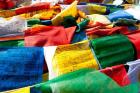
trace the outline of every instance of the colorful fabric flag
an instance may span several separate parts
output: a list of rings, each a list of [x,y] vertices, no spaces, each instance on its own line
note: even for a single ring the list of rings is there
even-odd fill
[[[23,14],[37,11],[45,9],[50,9],[50,3],[46,2],[42,3],[39,3],[30,5],[17,8],[12,10],[8,10],[0,11],[0,16],[6,18],[14,16]]]
[[[79,23],[78,23],[76,32],[79,32],[85,29],[85,28],[88,24],[90,20],[88,19],[84,19],[84,20]]]
[[[115,65],[117,66],[108,67],[104,69],[100,70],[101,72],[105,74],[111,78],[115,81],[116,81],[117,84],[121,86],[125,86],[130,84],[130,81],[126,70],[124,65]]]
[[[49,9],[50,7],[50,3],[46,2],[42,2],[44,3],[39,3],[27,6],[22,7],[15,9],[17,15],[26,13],[40,10],[45,9]]]
[[[79,1],[74,1],[71,5],[62,11],[60,12],[62,13],[60,13],[53,18],[52,20],[52,24],[55,25],[61,25],[59,24],[63,21],[63,17],[67,16],[71,16],[76,17],[77,13],[77,6],[76,6],[78,2]]]
[[[49,72],[49,79],[51,79],[58,76],[68,73],[73,71],[78,70],[82,68],[90,68],[99,69],[98,63],[97,62],[89,46],[89,42],[86,40],[87,41],[83,41],[78,43],[67,45],[63,45],[55,47],[47,47],[43,50],[45,50],[45,58],[48,66]],[[51,53],[53,54],[50,54]]]
[[[135,59],[135,55],[133,54],[135,54],[133,46],[127,37],[123,35],[114,35],[112,36],[108,36],[104,37],[91,40],[91,44],[93,49],[100,64],[102,68],[104,68],[120,64],[123,64],[127,62]]]
[[[100,37],[112,35],[119,34],[124,34],[125,35],[131,33],[131,31],[129,31],[128,27],[124,26],[115,27],[111,28],[107,28],[106,26],[96,26],[98,27],[94,27],[92,28],[86,29],[86,33],[89,38],[92,39]],[[97,37],[94,37],[95,36]]]
[[[135,48],[136,52],[137,59],[140,59],[140,32],[138,30],[137,32],[127,35],[129,39],[133,44]]]
[[[21,17],[28,19],[35,19],[33,18],[37,19],[46,20],[50,20],[54,17],[59,13],[61,12],[61,7],[59,5],[55,5],[55,6],[50,7],[52,8],[47,9],[43,9],[36,11],[25,13],[18,15]]]
[[[95,4],[88,4],[87,6],[89,7],[87,8],[89,12],[89,14],[105,14],[107,10],[105,9],[107,9],[106,6],[103,6]]]
[[[0,50],[0,74],[1,72],[0,79],[0,91],[6,91],[8,90],[20,88],[33,85],[37,83],[41,83],[42,82],[43,64],[44,61],[43,48],[32,47],[32,48],[21,47],[15,48],[17,47],[9,48],[1,47]]]
[[[133,16],[135,19],[140,20],[140,15],[139,10],[140,12],[140,6],[135,6],[133,7],[125,10],[125,11],[130,14],[133,15]]]
[[[108,15],[107,17],[108,17],[110,21],[115,21],[119,19],[120,18],[134,19],[133,15],[130,14],[124,10],[120,10],[115,12],[114,12]]]
[[[80,93],[106,93],[106,92],[110,93],[114,93],[115,90],[115,93],[138,93],[139,88],[137,83],[122,87],[120,86],[113,80],[106,75],[100,72],[101,71],[96,71],[92,69],[82,69],[77,71],[69,73],[70,74],[63,75],[59,77],[44,83],[36,85],[35,88],[39,89],[40,90],[44,93],[77,93],[77,90]]]
[[[0,19],[1,20],[0,23],[0,37],[16,35],[23,35],[24,34],[24,30],[27,29],[27,21],[26,20],[19,17],[14,17],[10,20],[8,20],[8,21],[3,18]]]
[[[94,3],[83,3],[78,5],[77,4],[77,8],[82,11],[86,14],[89,15],[89,14],[93,14],[93,12],[97,14],[97,13],[100,14],[107,14],[112,13],[116,11],[124,9],[124,7],[120,5],[116,5],[118,6],[109,4]],[[64,4],[61,5],[62,9],[66,9],[69,5],[62,5]],[[100,9],[102,10],[99,10]]]
[[[76,27],[73,27],[65,28],[61,26],[56,27],[54,26],[36,26],[38,27],[34,27],[29,29],[25,31],[25,46],[38,46],[40,47],[45,46],[62,45],[66,44],[70,44],[73,36],[75,32]]]
[[[72,39],[71,44],[76,43],[81,41],[86,40],[88,39],[86,34],[84,30],[82,30],[79,32],[74,34],[73,38]]]
[[[133,3],[132,0],[114,0],[68,0],[0,0],[0,9],[6,9],[10,10],[0,10],[0,79],[0,92],[5,93],[115,93],[140,93],[140,60],[135,60],[140,58],[140,33],[138,29],[140,28],[140,6],[134,5],[118,5],[124,3]],[[106,2],[115,4],[117,5],[103,4]],[[93,3],[96,2],[103,2],[104,3]],[[15,8],[13,9],[9,9],[10,8]]]
[[[130,79],[131,83],[136,83],[140,81],[140,60],[136,60],[134,61],[128,62],[127,64],[129,67],[128,71],[128,75]]]
[[[117,20],[114,24],[114,25],[119,26],[135,26],[133,25],[137,24],[138,21],[136,20],[124,18],[121,18]]]
[[[93,15],[88,15],[88,18],[92,21],[93,21],[94,24],[98,23],[97,22],[108,25],[111,24],[110,20],[105,16],[104,15],[96,14],[91,14]]]

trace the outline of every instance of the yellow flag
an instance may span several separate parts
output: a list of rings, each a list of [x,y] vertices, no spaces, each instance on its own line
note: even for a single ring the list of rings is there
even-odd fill
[[[55,55],[54,55],[52,63],[53,67],[53,71],[55,72],[56,76],[62,75],[67,73],[72,72],[76,70],[78,70],[82,68],[90,68],[99,69],[99,67],[95,58],[89,46],[89,42],[86,40],[87,41],[83,41],[78,43],[73,44],[65,45],[58,46],[55,52]]]
[[[88,10],[90,14],[102,14],[106,13],[106,6],[103,6],[95,4],[88,4]]]
[[[70,15],[74,17],[77,15],[77,7],[78,1],[74,1],[71,5],[62,11],[62,12],[55,16],[52,20],[52,24],[54,25],[58,25],[63,21],[63,17],[67,16],[71,16]]]

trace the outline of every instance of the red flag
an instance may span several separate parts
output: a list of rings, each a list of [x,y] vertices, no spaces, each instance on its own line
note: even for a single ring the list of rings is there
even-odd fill
[[[133,44],[135,47],[138,60],[140,57],[140,31],[136,31],[135,33],[127,35],[129,39]]]
[[[25,46],[42,46],[40,47],[45,46],[53,46],[57,45],[70,44],[75,31],[76,27],[65,28],[61,26],[56,27],[54,26],[38,26],[40,27],[36,27],[26,30],[25,33]]]
[[[101,70],[101,72],[105,74],[111,78],[115,81],[117,82],[115,83],[117,83],[121,86],[125,86],[130,84],[130,80],[129,79],[125,68],[124,65],[116,65],[118,66],[109,67],[105,69]]]

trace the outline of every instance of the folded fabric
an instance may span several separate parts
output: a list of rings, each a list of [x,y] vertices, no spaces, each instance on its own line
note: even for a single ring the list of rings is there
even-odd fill
[[[90,68],[99,69],[99,67],[89,46],[89,42],[87,41],[83,41],[78,43],[67,45],[63,45],[56,47],[47,47],[43,50],[45,50],[45,57],[49,70],[49,79],[51,79],[58,76],[74,71],[82,68]],[[51,53],[53,54],[50,54]]]
[[[61,12],[61,7],[59,5],[55,5],[47,9],[45,9],[35,10],[31,12],[23,13],[17,16],[19,16],[23,18],[30,19],[28,20],[32,19],[36,19],[47,20],[49,19],[49,20],[56,16],[57,14]],[[0,14],[1,14],[1,13],[0,12]]]
[[[5,91],[13,89],[22,88],[20,87],[30,86],[37,83],[41,83],[42,81],[43,65],[44,59],[43,48],[39,48],[35,47],[29,48],[24,47],[16,48],[17,47],[9,48],[1,47],[0,50],[0,68],[1,66],[0,73],[1,73],[0,78],[0,91]]]
[[[3,17],[7,18],[10,17],[23,14],[37,11],[45,9],[50,9],[50,3],[46,2],[43,3],[33,4],[32,5],[20,7],[12,10],[8,10],[0,11],[0,16]]]
[[[91,14],[93,15],[88,15],[88,18],[92,21],[93,21],[94,24],[98,23],[97,22],[108,25],[111,24],[110,20],[105,16],[104,15],[96,14]]]
[[[105,3],[104,4],[103,3],[90,3],[90,4],[85,3],[85,4],[77,5],[78,9],[84,12],[89,15],[89,14],[92,14],[93,12],[95,13],[95,12],[98,12],[96,14],[109,14],[109,13],[112,13],[116,11],[121,10],[125,8],[123,6],[116,6],[117,5],[105,4]],[[97,7],[99,7],[99,9],[97,10]],[[66,6],[66,5],[63,5],[63,6]],[[95,6],[92,6],[92,5],[95,5]],[[99,9],[101,9],[100,11]],[[105,0],[104,0],[105,1]],[[92,7],[91,7],[92,6]],[[91,7],[91,8],[90,7]],[[94,8],[93,7],[94,7]],[[91,11],[92,10],[92,11]]]
[[[135,26],[133,25],[137,24],[137,20],[129,19],[123,18],[118,19],[115,23],[114,21],[114,25],[119,26]]]
[[[133,7],[125,10],[125,11],[130,14],[133,15],[133,16],[135,19],[140,20],[140,15],[139,10],[140,12],[140,6],[135,6]]]
[[[140,60],[136,60],[134,61],[128,62],[127,65],[129,65],[128,74],[128,75],[132,84],[133,83],[139,82],[140,72]]]
[[[82,69],[65,75],[63,75],[59,77],[44,83],[36,85],[35,88],[39,89],[40,90],[44,93],[77,93],[77,90],[80,93],[114,93],[115,90],[115,93],[138,93],[139,87],[138,89],[138,84],[133,84],[123,87],[119,86],[116,82],[104,74],[99,71],[97,71],[90,69]]]
[[[62,12],[57,15],[52,19],[52,24],[55,25],[60,25],[63,20],[63,17],[67,16],[71,16],[76,17],[77,13],[77,5],[78,1],[74,1],[72,4],[62,11],[60,11]]]
[[[30,12],[36,11],[44,9],[49,9],[50,7],[50,3],[44,2],[43,3],[39,3],[27,6],[22,7],[15,9],[17,15]]]
[[[5,36],[16,35],[21,35],[25,33],[23,31],[27,28],[27,24],[26,20],[22,19],[19,17],[14,17],[10,20],[8,20],[8,21],[2,18],[0,20],[0,36],[7,35]]]
[[[91,40],[91,42],[92,48],[93,48],[97,58],[102,68],[104,68],[120,64],[123,64],[127,62],[135,59],[134,50],[134,49],[131,43],[127,37],[123,35],[115,35],[113,36],[108,36],[104,37]]]
[[[128,13],[124,10],[121,10],[114,12],[108,15],[107,17],[108,17],[110,21],[115,21],[119,19],[120,18],[134,19],[133,15],[132,15]]]
[[[86,27],[90,20],[88,19],[84,19],[84,20],[80,22],[77,26],[77,28],[76,32],[80,32],[80,31],[84,30],[85,26]]]
[[[51,18],[53,14],[53,10],[49,9],[51,10],[47,9],[49,10],[43,10],[35,11],[31,12],[18,15],[19,16],[22,18],[24,18],[28,20],[33,19],[50,19]],[[49,14],[46,14],[47,11]]]
[[[92,13],[91,9],[88,7],[91,7],[87,5],[89,4],[84,4],[80,5],[81,4],[77,5],[77,9],[84,12],[84,13],[89,15],[90,14]],[[62,9],[65,9],[69,6],[71,5],[67,5],[63,4],[61,5]],[[99,11],[98,9],[97,11]],[[94,11],[94,8],[93,9]]]
[[[95,35],[99,37],[111,35],[116,34],[125,34],[123,35],[131,33],[128,29],[127,27],[123,26],[116,27],[110,28],[106,28],[102,26],[101,27],[97,27],[88,29],[86,29],[86,34],[90,37],[93,35]]]
[[[86,40],[88,39],[86,34],[84,30],[81,30],[81,31],[77,33],[78,32],[75,33],[72,39],[71,44],[76,43],[81,41]]]
[[[24,40],[11,40],[9,41],[1,41],[0,43],[0,47],[23,47],[24,45]]]
[[[95,4],[87,4],[88,7],[87,8],[89,12],[89,14],[105,14],[107,10],[105,9],[107,9],[106,6],[103,6]]]
[[[109,1],[108,0],[104,0],[103,3],[93,3],[95,4],[91,3],[92,6],[92,4],[95,5],[99,5],[97,6],[101,8],[100,9],[102,8],[102,10],[98,10],[96,11],[102,11],[103,14],[107,14],[107,15],[116,11],[124,9],[125,8],[121,5],[114,5],[105,3],[105,1]],[[103,12],[103,9],[106,9],[106,11],[104,10]],[[100,14],[99,12],[98,14]],[[87,6],[88,8],[88,5]]]
[[[25,31],[25,46],[38,46],[42,47],[43,46],[52,46],[59,45],[70,44],[75,31],[76,27],[65,28],[61,26],[56,27],[54,26],[36,26],[38,27],[34,27],[29,29]]]
[[[105,74],[111,78],[115,81],[116,81],[117,84],[121,86],[125,86],[130,84],[130,82],[129,78],[127,74],[127,72],[124,65],[115,65],[117,66],[108,67],[104,69],[100,70],[101,72]]]
[[[43,20],[50,20],[51,19],[61,12],[61,7],[58,5],[56,5],[54,6],[49,9],[45,10],[43,8],[42,12],[40,9],[40,12],[35,12],[37,13],[33,15],[32,18],[37,18]]]
[[[140,32],[138,31],[136,32],[135,32],[132,34],[127,35],[129,39],[133,44],[135,48],[136,53],[134,54],[136,54],[136,58],[139,59],[140,59]]]

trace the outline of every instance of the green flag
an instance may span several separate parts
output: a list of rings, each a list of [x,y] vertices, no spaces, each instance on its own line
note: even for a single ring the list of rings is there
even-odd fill
[[[127,62],[135,59],[134,56],[134,50],[133,46],[126,36],[122,35],[115,35],[111,36],[108,36],[104,37],[91,40],[91,45],[94,50],[95,53],[98,60],[101,65],[102,68],[108,67],[120,64],[123,64]]]
[[[96,71],[92,69],[83,69],[67,74],[66,74],[54,79],[49,81],[35,86],[35,88],[39,89],[40,90],[44,93],[138,93],[138,84],[133,84],[128,86],[122,87],[117,84],[117,83],[107,76],[99,71]]]

